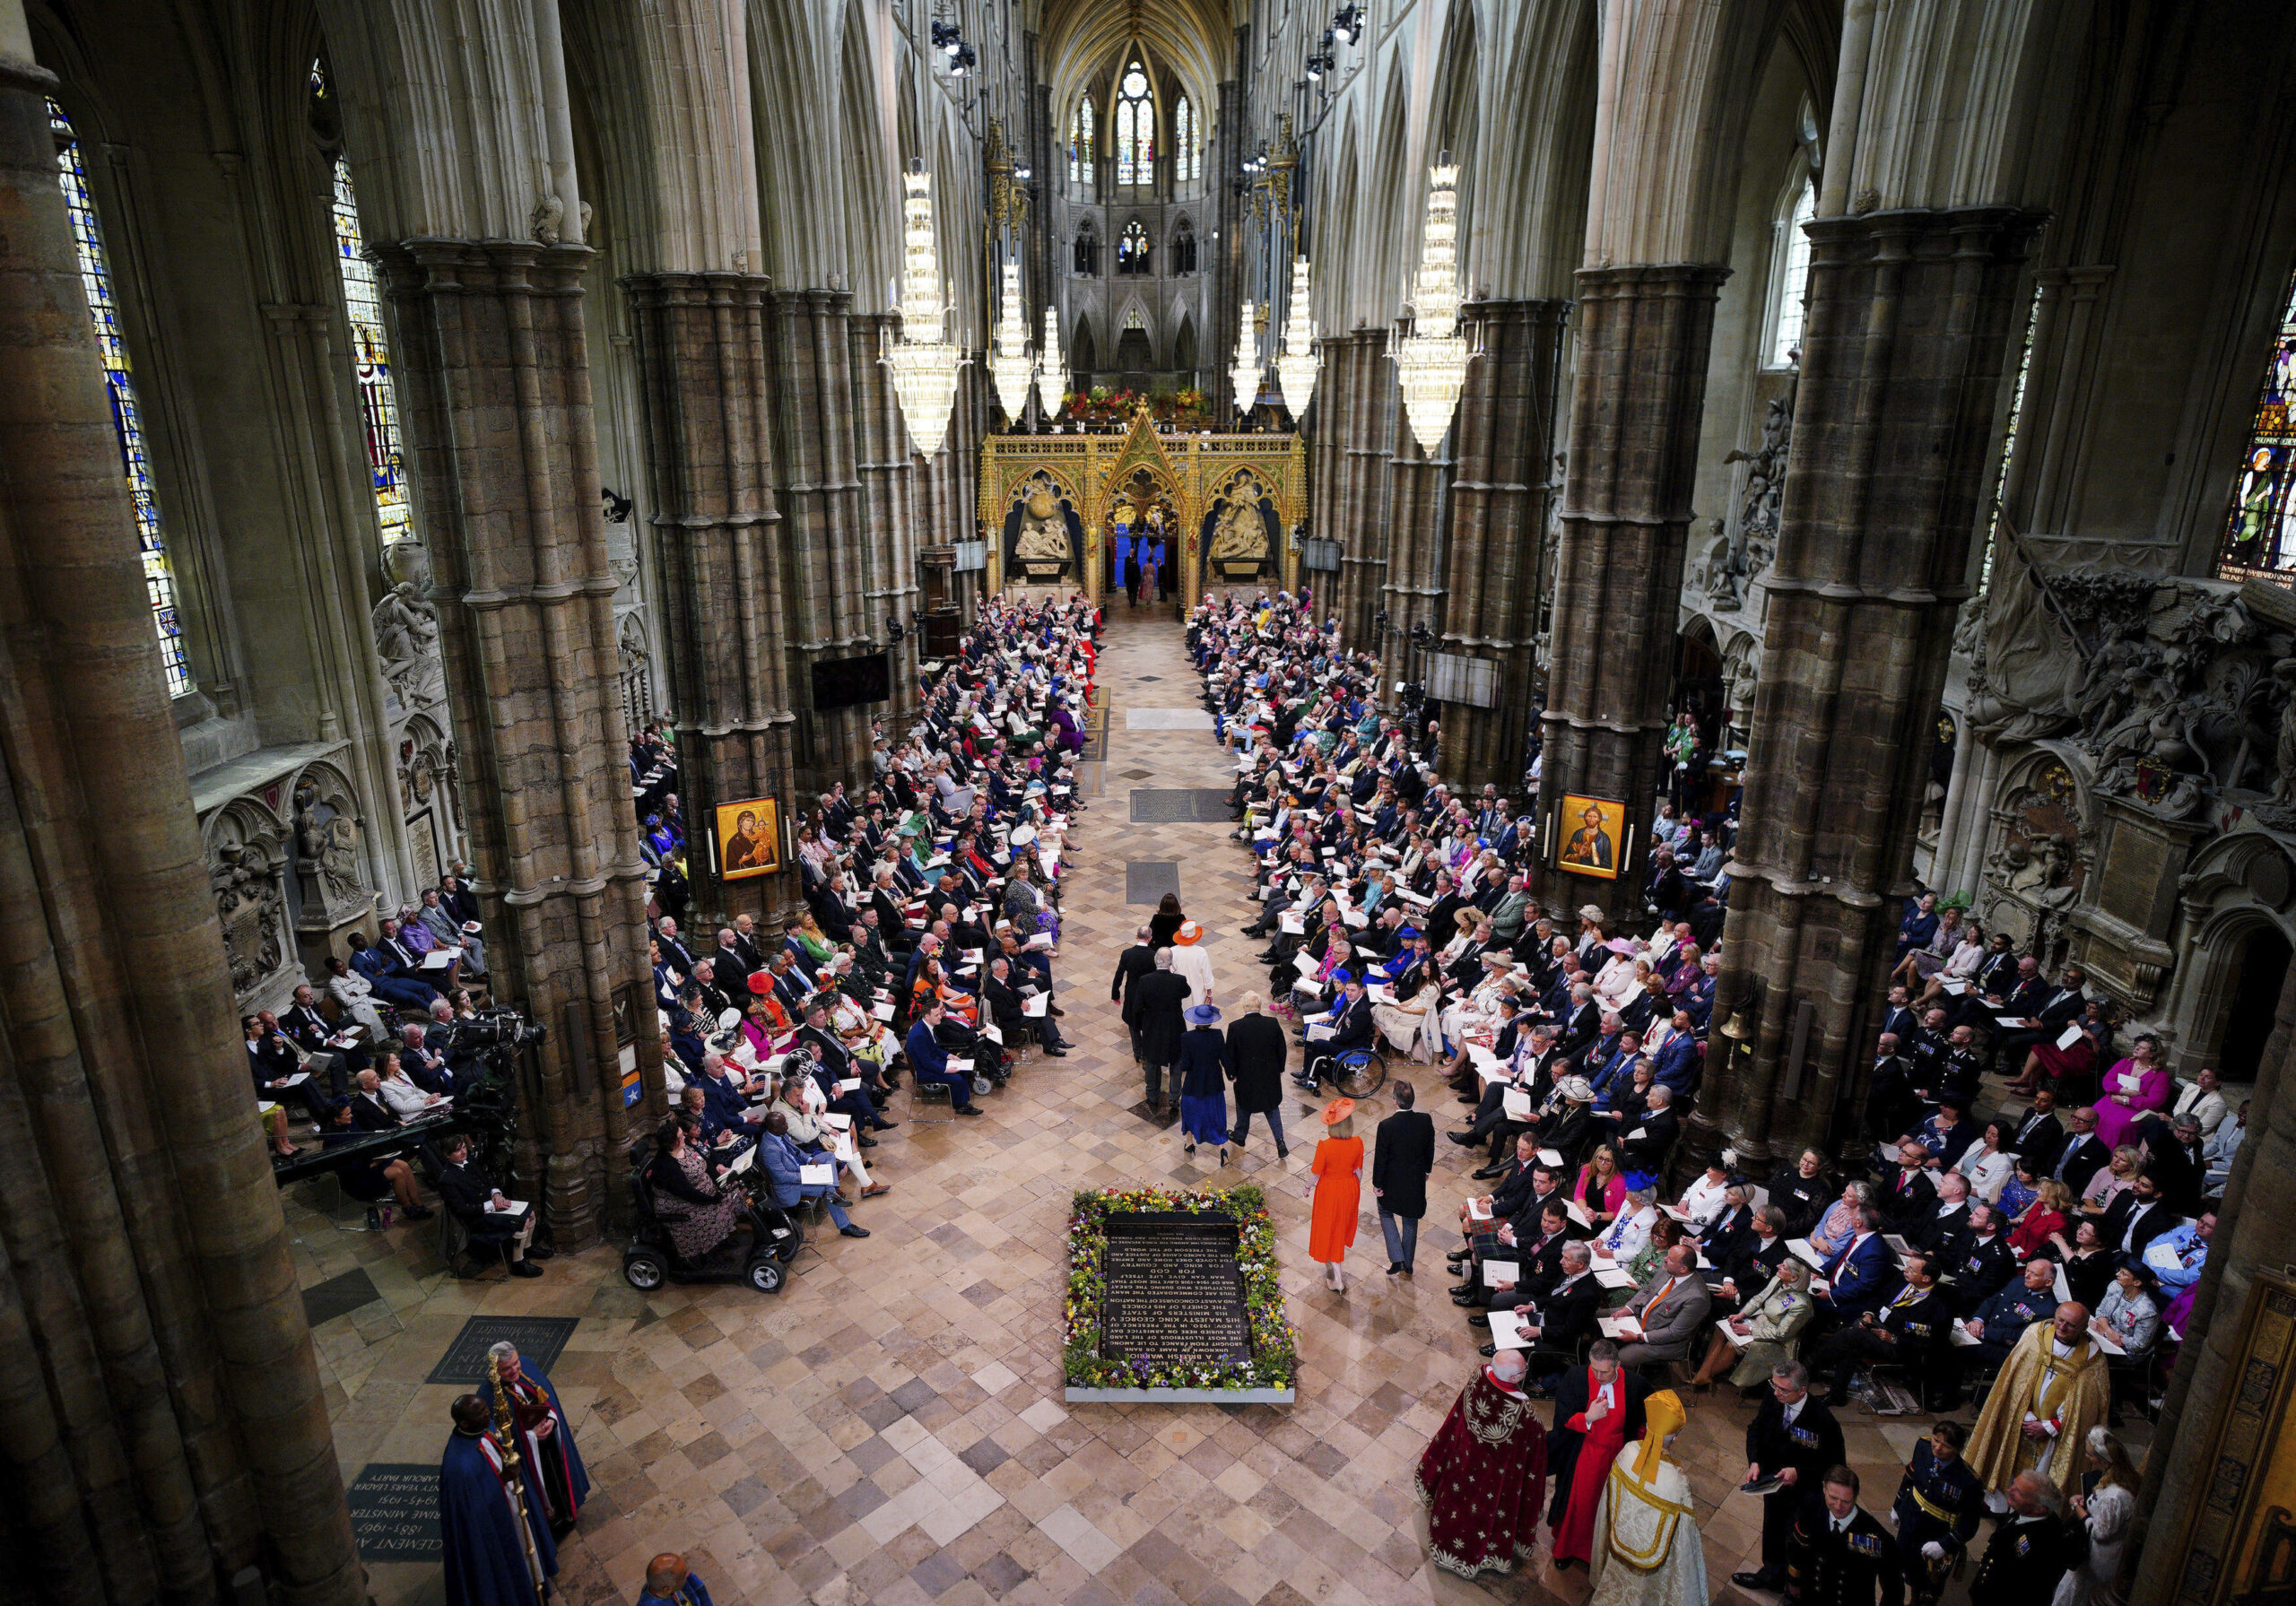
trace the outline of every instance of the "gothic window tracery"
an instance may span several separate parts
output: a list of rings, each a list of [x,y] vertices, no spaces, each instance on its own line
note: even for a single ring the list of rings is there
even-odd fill
[[[58,182],[71,222],[82,279],[136,527],[147,596],[159,643],[167,687],[171,697],[189,693],[194,686],[178,608],[176,586],[152,478],[150,456],[100,225],[87,183],[79,139],[64,110],[52,99],[48,104],[57,152]]]
[[[1197,243],[1191,221],[1183,218],[1177,228],[1172,243],[1172,273],[1177,275],[1190,275],[1197,272]]]
[[[1096,230],[1088,218],[1079,227],[1073,247],[1073,272],[1079,276],[1097,276],[1099,270],[1099,243]]]
[[[1116,183],[1124,186],[1144,186],[1152,183],[1154,152],[1154,108],[1147,75],[1136,59],[1126,71],[1120,82],[1115,120]]]
[[[370,487],[385,547],[413,536],[387,334],[382,319],[381,298],[373,265],[365,259],[357,201],[347,161],[338,154],[334,162],[332,213],[338,270],[352,339],[352,355],[361,401],[362,432],[368,457]],[[313,97],[324,100],[330,93],[323,67],[313,65]]]
[[[1116,272],[1123,275],[1144,275],[1150,272],[1151,243],[1144,226],[1136,219],[1126,224],[1120,237],[1117,251]]]
[[[2292,505],[2292,486],[2296,484],[2296,421],[2291,412],[2296,408],[2296,277],[2292,277],[2283,300],[2280,326],[2268,362],[2237,478],[2217,568],[2218,578],[2238,581],[2257,577],[2284,586],[2296,582],[2296,505]]]
[[[1088,93],[1080,100],[1072,128],[1069,147],[1069,179],[1072,187],[1084,187],[1091,183],[1094,161],[1095,110],[1091,98]]]
[[[1174,178],[1178,183],[1193,183],[1201,178],[1201,153],[1195,110],[1190,99],[1183,94],[1178,99],[1175,109]]]

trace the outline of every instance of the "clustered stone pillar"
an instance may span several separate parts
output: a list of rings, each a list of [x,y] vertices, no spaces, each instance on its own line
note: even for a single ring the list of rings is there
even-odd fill
[[[777,925],[782,907],[795,898],[794,872],[726,882],[713,874],[709,833],[718,804],[771,795],[785,812],[796,806],[791,751],[793,720],[782,629],[786,581],[772,475],[766,328],[769,282],[761,275],[713,272],[639,274],[626,279],[644,410],[657,562],[667,620],[665,668],[677,722],[682,806],[690,828],[689,874],[697,911],[709,925],[744,912]]]
[[[1341,567],[1335,601],[1343,624],[1343,641],[1350,649],[1378,648],[1372,620],[1380,606],[1389,551],[1383,492],[1392,416],[1399,411],[1399,396],[1386,353],[1387,330],[1364,328],[1326,343],[1327,365],[1323,380],[1329,419],[1324,436],[1336,448],[1336,482],[1331,525],[1322,533],[1341,543]]]
[[[778,293],[773,298],[777,487],[784,517],[781,537],[787,564],[786,628],[797,699],[805,710],[797,752],[797,794],[788,805],[810,807],[834,780],[854,781],[867,764],[867,724],[858,708],[811,712],[811,668],[816,663],[865,650],[871,631],[865,622],[861,492],[852,426],[854,404],[849,359],[849,291],[815,289]]]
[[[2290,970],[2251,1098],[2248,1132],[2235,1158],[2176,1365],[2145,1463],[2130,1601],[2153,1602],[2212,1598],[2207,1585],[2227,1567],[2240,1540],[2232,1522],[2244,1483],[2257,1475],[2273,1442],[2270,1430],[2232,1447],[2237,1460],[2208,1459],[2227,1413],[2240,1404],[2248,1417],[2269,1413],[2270,1387],[2250,1392],[2269,1369],[2245,1365],[2246,1315],[2257,1272],[2284,1269],[2296,1237],[2296,1192],[2285,1181],[2296,1169],[2296,969]]]
[[[1575,385],[1552,612],[1553,637],[1539,803],[1544,846],[1577,828],[1559,819],[1559,801],[1566,793],[1622,803],[1626,812],[1617,837],[1622,854],[1640,840],[1657,791],[1675,650],[1676,620],[1715,305],[1727,267],[1713,265],[1639,265],[1580,271]],[[1640,880],[1631,859],[1614,881],[1540,869],[1536,884],[1548,903],[1596,905],[1622,922],[1639,909]]]
[[[1852,1063],[1892,963],[1896,902],[1912,890],[1911,859],[1955,614],[1967,592],[1969,543],[1988,479],[1990,436],[2002,366],[2013,344],[2020,267],[2040,216],[2006,206],[1879,213],[1814,221],[1801,378],[1776,558],[1767,576],[1768,619],[1715,1012],[1718,1022],[1743,1013],[1754,1046],[1751,1063],[1714,1079],[1709,1120],[1750,1163],[1823,1140],[1858,1096]]]
[[[1451,530],[1440,609],[1443,651],[1494,662],[1496,701],[1490,708],[1448,703],[1443,708],[1445,774],[1473,788],[1492,781],[1509,792],[1521,777],[1531,699],[1561,340],[1570,303],[1559,299],[1479,302],[1465,308],[1483,352],[1470,366],[1454,426],[1456,473],[1450,487]]]
[[[886,713],[889,735],[903,733],[918,715],[918,693],[914,667],[923,654],[917,617],[922,611],[918,554],[920,521],[915,492],[915,463],[889,374],[880,359],[894,341],[900,320],[894,313],[852,317],[850,362],[858,472],[863,489],[863,526],[867,534],[868,579],[864,618],[864,631],[876,631],[891,621],[902,626],[902,640],[889,645],[892,681],[891,707]]]
[[[397,315],[403,419],[423,527],[432,547],[443,649],[461,758],[463,796],[490,934],[492,989],[550,1032],[538,1054],[540,1105],[521,1125],[520,1172],[540,1159],[548,1221],[562,1246],[594,1240],[606,1209],[618,1207],[622,1152],[631,1121],[618,1083],[619,1037],[630,1035],[651,1108],[659,1109],[662,1083],[644,925],[646,891],[623,746],[613,593],[603,525],[580,282],[589,249],[515,241],[419,239],[375,247]]]
[[[1380,644],[1382,690],[1392,699],[1392,688],[1398,681],[1419,681],[1428,673],[1428,654],[1413,645],[1410,633],[1415,626],[1425,626],[1431,646],[1443,621],[1442,591],[1447,562],[1452,459],[1445,451],[1457,438],[1449,430],[1431,450],[1420,447],[1398,393],[1387,415],[1388,432],[1385,462],[1386,560],[1377,604],[1388,614],[1388,631]],[[1380,378],[1395,389],[1391,363],[1382,360]]]
[[[0,60],[0,1512],[17,1593],[43,1600],[221,1602],[251,1567],[292,1606],[353,1606],[365,1593],[280,1203],[253,1110],[208,871],[157,654],[137,541],[57,174],[46,101],[57,81],[28,62]]]

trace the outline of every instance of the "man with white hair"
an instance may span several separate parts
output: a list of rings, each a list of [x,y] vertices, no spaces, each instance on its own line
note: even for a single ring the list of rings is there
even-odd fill
[[[1191,989],[1187,979],[1174,969],[1170,948],[1159,948],[1153,952],[1153,969],[1134,983],[1130,994],[1135,1011],[1145,1081],[1145,1104],[1161,1119],[1167,1105],[1163,1082],[1163,1070],[1177,1063],[1185,1029],[1181,1011]]]
[[[561,1536],[574,1526],[590,1486],[569,1420],[546,1375],[525,1365],[515,1345],[505,1340],[490,1347],[491,1374],[478,1391],[499,1425],[507,1405],[513,1437],[524,1464],[528,1499],[539,1500],[554,1535]]]
[[[1471,1579],[1485,1572],[1504,1576],[1534,1553],[1545,1492],[1546,1435],[1522,1385],[1527,1359],[1518,1348],[1500,1350],[1461,1391],[1418,1463],[1413,1488],[1430,1510],[1430,1557],[1439,1567]]]

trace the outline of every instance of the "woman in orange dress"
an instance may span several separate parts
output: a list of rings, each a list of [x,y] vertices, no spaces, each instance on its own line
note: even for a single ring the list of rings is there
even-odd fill
[[[1321,1114],[1328,1133],[1318,1145],[1312,1160],[1309,1195],[1312,1202],[1309,1257],[1326,1265],[1331,1289],[1344,1292],[1345,1286],[1340,1263],[1356,1235],[1365,1144],[1352,1129],[1353,1101],[1344,1097],[1332,1101]]]

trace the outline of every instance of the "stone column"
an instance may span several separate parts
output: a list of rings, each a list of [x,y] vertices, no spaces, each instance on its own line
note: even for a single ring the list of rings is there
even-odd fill
[[[1430,633],[1430,651],[1443,625],[1449,507],[1448,494],[1457,431],[1449,430],[1431,451],[1420,447],[1399,397],[1387,410],[1388,436],[1385,443],[1386,563],[1376,604],[1388,612],[1389,631],[1381,644],[1383,690],[1400,681],[1419,681],[1427,674],[1429,655],[1413,647],[1408,632],[1422,623]],[[1385,380],[1393,388],[1392,363],[1381,361]]]
[[[57,80],[23,59],[0,57],[0,1472],[19,1593],[59,1600],[216,1602],[245,1569],[295,1606],[354,1606],[365,1594],[278,1195],[255,1122],[212,887],[157,651],[130,507],[57,175],[46,102]]]
[[[1383,495],[1390,415],[1397,410],[1396,389],[1386,352],[1387,334],[1384,329],[1358,329],[1338,343],[1345,352],[1343,386],[1334,395],[1332,431],[1340,453],[1335,528],[1327,533],[1342,543],[1341,570],[1336,600],[1343,621],[1343,640],[1351,648],[1378,648],[1371,621],[1379,607],[1389,552]]]
[[[1539,803],[1543,845],[1554,842],[1560,798],[1569,793],[1624,803],[1621,872],[1614,881],[1539,869],[1536,882],[1545,902],[1574,907],[1591,902],[1622,921],[1639,908],[1640,848],[1660,784],[1663,736],[1676,649],[1676,621],[1715,304],[1726,266],[1692,264],[1628,265],[1580,271],[1576,373],[1552,608],[1553,637]]]
[[[2270,1395],[2268,1381],[2257,1395],[2256,1369],[2241,1367],[2245,1315],[2257,1273],[2282,1270],[2296,1237],[2296,1194],[2284,1181],[2296,1168],[2296,970],[2292,969],[2277,1004],[2274,1029],[2263,1056],[2252,1098],[2249,1132],[2237,1154],[2187,1326],[2188,1340],[2174,1370],[2145,1463],[2131,1601],[2211,1600],[2208,1581],[2231,1560],[2230,1520],[2241,1483],[2258,1471],[2256,1443],[2241,1446],[2247,1464],[2207,1459],[2227,1414],[2238,1405],[2252,1415]]]
[[[914,620],[923,610],[918,564],[919,517],[915,506],[915,464],[886,367],[878,360],[894,340],[898,316],[887,313],[851,318],[850,378],[868,573],[863,632],[886,639],[886,621],[897,620],[904,629],[901,641],[889,644],[893,697],[888,705],[863,712],[885,716],[890,734],[897,737],[915,717],[917,708],[916,664],[923,654]]]
[[[772,478],[766,325],[769,282],[762,275],[710,272],[645,273],[626,278],[645,424],[656,563],[665,616],[662,648],[678,735],[682,803],[692,834],[688,865],[696,911],[709,926],[744,912],[770,923],[796,895],[795,872],[726,883],[714,875],[707,834],[718,804],[771,794],[787,814],[797,806],[791,753],[794,720],[781,630],[786,580]]]
[[[580,279],[589,249],[520,241],[419,239],[372,247],[385,273],[399,333],[402,420],[434,572],[443,651],[461,757],[462,798],[490,934],[494,993],[524,1007],[550,1037],[537,1054],[540,1104],[522,1123],[520,1170],[541,1159],[547,1218],[561,1246],[595,1240],[606,1211],[620,1209],[622,1152],[631,1123],[617,1084],[616,1001],[624,1010],[646,1087],[657,1101],[662,1085],[643,924],[646,895],[622,737],[613,593],[603,526]]]
[[[1451,486],[1451,533],[1444,587],[1442,650],[1496,663],[1496,702],[1487,709],[1455,703],[1443,707],[1445,771],[1472,788],[1493,781],[1510,793],[1519,780],[1526,740],[1553,435],[1558,365],[1567,301],[1514,300],[1473,304],[1465,310],[1483,353],[1471,364],[1454,428],[1456,473]]]
[[[860,526],[860,487],[853,447],[848,320],[851,296],[846,291],[815,289],[776,294],[773,299],[777,490],[784,517],[780,534],[787,576],[781,625],[786,630],[793,697],[804,713],[796,753],[796,797],[806,807],[835,780],[856,781],[856,763],[866,769],[866,725],[857,709],[811,712],[811,668],[814,663],[859,651],[868,634],[862,625],[864,535]]]
[[[1752,1162],[1831,1137],[1838,1116],[1862,1098],[1854,1069],[1869,1043],[1866,1025],[1886,988],[1897,899],[1909,892],[1931,738],[1967,574],[1970,539],[1987,488],[1997,384],[2011,345],[2019,271],[2039,216],[2002,206],[1822,219],[1807,226],[1813,247],[1796,428],[1784,489],[1778,555],[1765,578],[1770,606],[1715,1013],[1718,1020],[1744,1011],[1755,1046],[1750,1071],[1709,1081],[1716,1093],[1702,1114]]]

